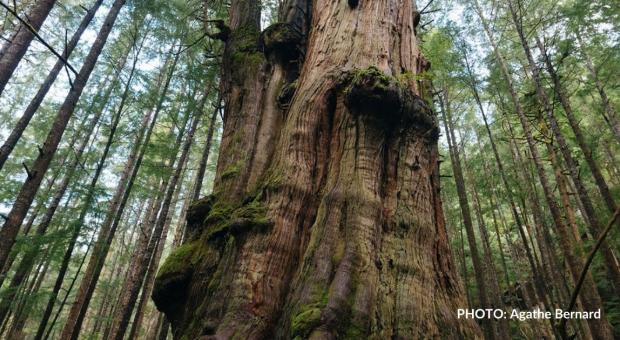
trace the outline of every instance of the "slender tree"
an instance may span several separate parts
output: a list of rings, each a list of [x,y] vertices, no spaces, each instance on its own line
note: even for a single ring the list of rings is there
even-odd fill
[[[45,97],[51,88],[57,77],[65,65],[64,61],[59,59],[51,70],[43,83],[26,109],[6,140],[0,148],[0,171],[32,118],[39,108]],[[89,25],[103,0],[97,0],[86,13],[80,24],[65,48],[62,57],[66,60],[71,54],[77,45],[82,35]]]
[[[54,6],[57,0],[40,0],[34,5],[24,21],[18,27],[15,33],[2,49],[0,53],[0,96],[17,66],[25,54],[35,36],[32,31],[38,31]],[[3,5],[7,10],[9,8]]]
[[[27,177],[14,203],[0,232],[0,267],[4,266],[20,227],[32,203],[44,176],[56,151],[68,123],[75,109],[76,105],[101,53],[125,0],[116,0],[112,6],[86,58],[84,63],[69,92],[60,108],[43,146],[39,149],[39,153],[31,168],[27,169]]]

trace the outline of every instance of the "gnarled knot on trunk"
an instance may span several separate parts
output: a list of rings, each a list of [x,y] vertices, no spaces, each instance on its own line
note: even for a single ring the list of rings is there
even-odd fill
[[[410,86],[397,77],[388,76],[375,67],[355,71],[349,78],[349,83],[345,90],[345,104],[352,114],[364,116],[370,118],[380,126],[388,131],[399,131],[406,132],[412,129],[422,131],[435,140],[438,136],[438,125],[435,117],[431,109],[421,97],[414,93]]]
[[[182,309],[187,298],[189,284],[194,273],[199,264],[208,271],[212,271],[218,263],[220,255],[218,251],[202,240],[193,240],[173,250],[159,270],[156,277],[152,294],[152,298],[157,308],[168,316],[172,323],[176,322],[175,317],[181,318],[182,314]]]
[[[188,207],[186,219],[187,223],[186,230],[187,234],[186,239],[192,239],[199,233],[201,229],[204,224],[204,221],[209,214],[216,200],[214,195],[208,195],[194,202]]]
[[[260,34],[260,43],[266,56],[269,57],[275,57],[278,62],[296,61],[299,57],[300,51],[299,45],[302,39],[302,34],[293,24],[279,22],[269,26]]]

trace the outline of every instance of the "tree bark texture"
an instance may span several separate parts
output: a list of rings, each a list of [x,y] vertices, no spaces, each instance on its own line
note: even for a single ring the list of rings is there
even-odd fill
[[[223,63],[224,128],[213,194],[190,207],[187,241],[170,255],[158,273],[153,294],[157,306],[171,322],[174,338],[331,338],[348,336],[354,338],[479,337],[481,333],[474,322],[456,319],[456,309],[467,305],[450,252],[440,198],[437,143],[438,133],[437,119],[421,97],[423,85],[414,78],[429,66],[418,50],[415,34],[415,7],[411,0],[339,1],[286,1],[280,13],[280,22],[260,32],[258,23],[260,16],[258,1],[233,0]]]
[[[16,68],[28,49],[35,36],[30,29],[38,31],[47,17],[57,0],[41,0],[36,3],[28,14],[25,20],[30,27],[28,27],[24,24],[21,24],[9,42],[2,49],[2,53],[0,56],[0,93],[1,95],[13,73]]]

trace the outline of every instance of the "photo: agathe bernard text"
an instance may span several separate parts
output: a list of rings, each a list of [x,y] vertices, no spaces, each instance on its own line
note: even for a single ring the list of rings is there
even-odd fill
[[[474,319],[512,319],[522,321],[537,319],[601,319],[601,313],[600,309],[593,311],[565,311],[561,309],[556,309],[553,311],[548,311],[540,309],[526,310],[511,309],[511,311],[507,311],[500,309],[457,309],[457,318]]]

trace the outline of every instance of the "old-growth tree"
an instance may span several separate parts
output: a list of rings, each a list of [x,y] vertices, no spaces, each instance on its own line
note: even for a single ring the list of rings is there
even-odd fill
[[[426,84],[418,79],[428,66],[418,48],[415,31],[420,19],[413,1],[286,1],[280,6],[279,22],[261,32],[259,1],[232,0],[228,24],[219,23],[219,37],[225,40],[221,88],[225,105],[223,134],[213,195],[200,200],[190,208],[187,242],[167,258],[158,275],[153,295],[157,305],[171,321],[175,338],[186,337],[292,338],[349,336],[354,337],[473,337],[481,334],[473,322],[457,319],[454,310],[466,304],[448,246],[439,190],[436,118],[426,104]]]

